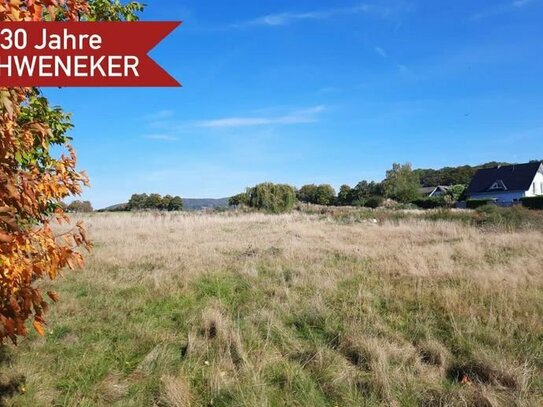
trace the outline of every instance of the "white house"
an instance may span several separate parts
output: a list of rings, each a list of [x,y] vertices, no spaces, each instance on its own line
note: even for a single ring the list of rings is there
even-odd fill
[[[469,199],[494,199],[498,205],[511,205],[520,201],[521,198],[543,195],[543,163],[539,162],[502,166],[478,170],[474,176],[468,189],[468,193]]]

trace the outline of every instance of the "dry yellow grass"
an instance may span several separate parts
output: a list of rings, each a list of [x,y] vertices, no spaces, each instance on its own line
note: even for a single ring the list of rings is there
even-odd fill
[[[3,400],[6,405],[29,406],[49,405],[78,406],[112,405],[127,406],[271,406],[450,405],[497,406],[501,405],[536,406],[543,402],[543,324],[543,234],[539,231],[489,232],[454,222],[408,219],[397,222],[339,223],[330,217],[297,213],[285,215],[245,214],[92,214],[83,217],[96,244],[84,269],[55,284],[63,298],[53,309],[47,339],[33,337],[18,349],[10,349],[12,370],[26,376],[27,393]]]

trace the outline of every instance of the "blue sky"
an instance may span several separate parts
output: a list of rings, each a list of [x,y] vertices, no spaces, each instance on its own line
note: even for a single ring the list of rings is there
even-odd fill
[[[155,49],[151,55],[185,86],[181,88],[85,88],[43,89],[52,102],[73,113],[73,140],[79,156],[79,167],[87,171],[93,186],[83,194],[98,208],[127,200],[133,192],[155,192],[192,197],[225,197],[263,181],[284,182],[299,186],[306,183],[355,184],[362,179],[380,180],[393,162],[411,162],[414,167],[437,168],[448,165],[475,164],[495,160],[520,162],[542,157],[543,113],[543,0],[458,0],[453,2],[385,0],[372,2],[299,0],[293,1],[180,1],[165,9],[159,0],[148,0],[142,20],[181,20],[185,23]]]

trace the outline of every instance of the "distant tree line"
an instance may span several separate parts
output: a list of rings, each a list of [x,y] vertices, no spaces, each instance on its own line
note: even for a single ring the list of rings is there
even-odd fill
[[[301,202],[323,205],[354,206],[379,207],[386,198],[394,199],[399,202],[406,203],[411,202],[420,197],[420,185],[418,177],[413,171],[410,164],[393,164],[392,169],[386,172],[386,177],[382,182],[378,182],[362,180],[356,186],[342,185],[337,195],[333,187],[327,184],[319,185],[310,184],[302,186],[297,192],[297,198]]]
[[[501,165],[501,166],[512,165],[512,163],[502,162],[496,162],[495,161],[475,166],[471,166],[467,165],[454,167],[446,167],[439,169],[417,169],[413,171],[418,177],[421,185],[425,187],[441,185],[465,185],[469,184],[476,171],[480,169],[491,168]],[[529,162],[540,162],[543,160],[532,160]]]
[[[63,209],[67,212],[80,213],[84,213],[93,212],[94,210],[92,205],[90,201],[73,200],[70,204],[66,205],[66,204],[63,205]]]
[[[181,197],[168,195],[162,196],[157,193],[148,194],[144,193],[142,194],[133,194],[126,206],[126,210],[134,211],[137,210],[149,210],[172,211],[181,211],[183,208],[183,201]]]
[[[338,194],[330,184],[307,184],[298,189],[291,186],[268,183],[260,184],[244,192],[231,197],[229,201],[229,206],[239,206],[243,205],[276,213],[283,212],[292,208],[296,201],[317,205],[362,206],[373,208],[380,207],[387,198],[402,204],[414,204],[423,208],[450,207],[462,197],[467,185],[471,179],[471,174],[468,178],[462,167],[456,167],[453,172],[448,169],[434,170],[413,170],[410,163],[400,164],[394,163],[391,169],[387,171],[385,179],[381,182],[363,180],[354,186],[342,185]],[[436,184],[443,185],[451,186],[443,196],[429,198],[421,194],[421,187],[433,180],[447,180]],[[425,182],[421,181],[421,177],[426,177]],[[457,182],[465,178],[466,182]]]

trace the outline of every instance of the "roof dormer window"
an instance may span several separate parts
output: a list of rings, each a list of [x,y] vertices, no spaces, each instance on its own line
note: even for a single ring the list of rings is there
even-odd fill
[[[503,182],[502,180],[497,180],[490,186],[489,190],[507,190],[507,188]]]

